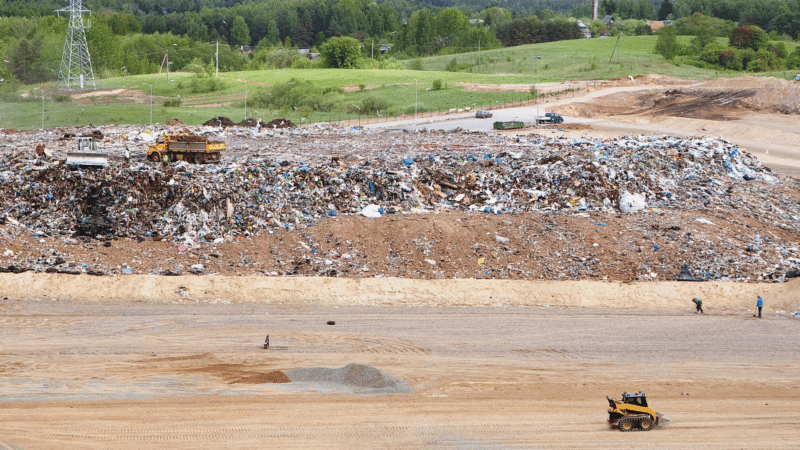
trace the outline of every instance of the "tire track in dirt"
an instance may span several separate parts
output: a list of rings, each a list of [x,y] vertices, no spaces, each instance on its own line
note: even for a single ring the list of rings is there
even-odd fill
[[[583,441],[582,435],[597,433],[609,428],[606,424],[597,422],[585,423],[539,422],[519,423],[475,423],[428,425],[382,425],[378,424],[327,426],[271,427],[206,427],[190,429],[156,430],[108,429],[88,429],[66,428],[47,433],[33,429],[14,431],[6,434],[19,438],[68,442],[182,442],[272,440],[291,439],[336,440],[385,438],[389,439],[410,438],[432,438],[441,437],[443,433],[464,436],[479,437],[488,442],[507,441],[506,436],[516,436],[527,441],[526,435],[549,433],[567,433],[570,441]],[[655,429],[699,430],[726,428],[734,429],[745,426],[774,431],[800,431],[798,423],[770,424],[758,418],[756,423],[747,423],[747,417],[734,422],[727,421],[711,421],[706,423],[670,424]],[[616,432],[608,437],[614,439]]]
[[[296,337],[306,344],[319,345],[334,345],[338,347],[348,347],[359,353],[382,354],[429,354],[430,350],[417,346],[410,342],[403,340],[371,337],[355,334],[341,334],[333,335],[312,333],[314,334],[304,334]]]

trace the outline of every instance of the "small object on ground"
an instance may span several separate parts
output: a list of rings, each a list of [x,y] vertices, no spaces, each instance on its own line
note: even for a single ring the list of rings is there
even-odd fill
[[[327,325],[335,325],[335,321],[327,321]]]
[[[621,402],[606,396],[609,404],[608,413],[608,422],[613,427],[617,426],[620,431],[625,432],[633,430],[649,431],[655,426],[659,425],[662,420],[668,420],[666,417],[649,408],[645,393],[641,392],[637,393],[623,393]]]
[[[269,335],[266,335],[266,337],[265,341],[263,345],[264,349],[268,349],[269,347]]]
[[[493,115],[494,114],[490,112],[485,110],[478,110],[475,117],[480,119],[487,118],[491,118]]]

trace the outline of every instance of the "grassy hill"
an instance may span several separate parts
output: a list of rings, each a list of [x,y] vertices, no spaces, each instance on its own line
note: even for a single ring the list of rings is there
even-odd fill
[[[41,91],[27,86],[16,94],[7,94],[0,106],[0,126],[21,129],[39,128],[44,110],[44,128],[63,126],[137,123],[146,125],[150,120],[150,85],[153,86],[152,122],[163,123],[175,117],[188,124],[198,124],[217,116],[225,116],[237,121],[245,119],[245,101],[248,100],[246,115],[268,121],[275,117],[285,117],[297,122],[334,121],[359,118],[355,106],[371,99],[382,99],[388,107],[378,112],[382,116],[414,113],[415,107],[420,112],[496,104],[530,99],[530,92],[485,92],[465,91],[461,83],[533,85],[540,82],[581,79],[605,79],[654,73],[693,78],[710,78],[741,75],[697,68],[689,65],[672,65],[651,52],[656,40],[655,36],[622,37],[617,48],[617,39],[584,39],[523,46],[473,53],[432,57],[421,60],[424,71],[400,70],[350,70],[338,69],[253,71],[220,73],[225,87],[213,93],[192,93],[192,75],[172,74],[171,80],[153,75],[110,78],[96,81],[99,90],[123,89],[139,91],[136,99],[107,94],[76,100],[64,101],[68,97],[53,85],[37,86],[46,92],[43,109],[41,100]],[[304,80],[321,87],[344,87],[346,92],[335,96],[338,107],[331,111],[320,112],[302,108],[285,108],[280,111],[253,105],[253,98],[270,86]],[[180,107],[165,107],[163,101],[180,97],[183,102]],[[794,77],[793,71],[760,74],[786,78]],[[443,82],[443,90],[429,90],[436,79]],[[445,71],[448,66],[461,68],[458,72]],[[690,37],[680,37],[683,43],[688,43]],[[796,44],[789,44],[790,52]]]

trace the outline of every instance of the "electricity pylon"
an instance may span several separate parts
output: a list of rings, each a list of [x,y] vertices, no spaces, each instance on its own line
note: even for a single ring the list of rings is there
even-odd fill
[[[82,0],[69,0],[71,5],[67,8],[55,11],[56,13],[63,12],[68,12],[70,16],[61,63],[58,84],[63,84],[67,87],[78,85],[81,89],[88,85],[95,87],[95,83],[85,32],[91,26],[84,26],[82,14],[91,12],[82,8]]]

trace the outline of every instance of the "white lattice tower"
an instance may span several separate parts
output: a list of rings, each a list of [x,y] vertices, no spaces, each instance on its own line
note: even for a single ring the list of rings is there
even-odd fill
[[[83,88],[87,85],[95,87],[95,82],[85,32],[90,26],[84,26],[82,14],[91,12],[82,8],[82,0],[69,0],[71,5],[67,8],[55,11],[57,13],[61,12],[70,13],[69,21],[62,58],[58,84],[63,84],[67,87],[76,86]]]

